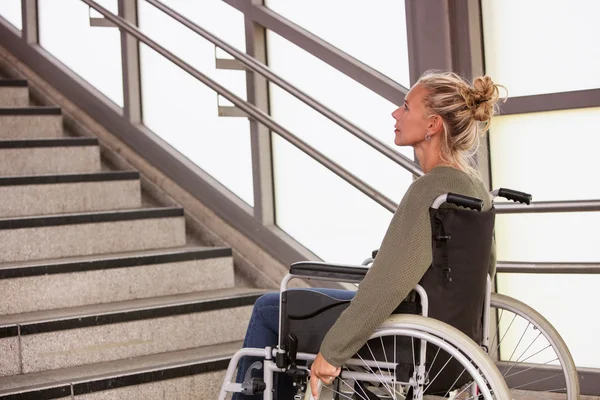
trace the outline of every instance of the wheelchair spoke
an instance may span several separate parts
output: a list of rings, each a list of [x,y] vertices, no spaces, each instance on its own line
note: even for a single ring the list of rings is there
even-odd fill
[[[553,362],[557,360],[558,359],[554,359],[552,360],[542,364],[536,364],[532,366],[521,371],[516,372],[510,375],[504,376],[505,378],[509,378],[520,374],[536,368],[540,365],[546,365]],[[559,375],[555,375],[555,376],[559,376],[562,374],[557,374]],[[549,378],[545,378],[541,380],[544,380]]]
[[[383,338],[381,337],[380,336],[380,341],[382,346],[382,350],[384,355],[384,359],[387,366],[388,365],[387,371],[388,369],[388,374],[392,375],[391,374],[391,372],[389,368],[389,364],[387,358],[387,353],[383,342]]]
[[[340,378],[338,378],[339,380],[354,392],[354,394],[358,395],[361,399],[362,400],[368,400],[367,398],[363,396],[353,387],[348,384],[344,379]],[[365,395],[366,397],[366,393],[364,393],[364,389],[363,392]],[[349,371],[349,369],[347,368],[345,369]],[[356,384],[356,380],[354,380],[355,382]],[[360,385],[359,386],[360,388]]]
[[[367,347],[368,347],[380,373],[381,374],[379,375],[372,369],[358,353],[356,355],[360,358],[371,373],[376,376],[379,381],[388,391],[390,395],[394,396],[392,389],[381,379],[380,375],[382,376],[381,369],[379,369],[378,365],[367,341]]]
[[[508,361],[510,361],[514,355],[520,344],[522,340],[527,332],[527,330],[531,325],[530,321],[527,326],[523,331],[523,333],[520,338],[511,355],[508,359]],[[518,360],[520,357],[516,359]]]
[[[551,346],[548,346],[543,349],[538,351],[532,355],[523,360],[519,361],[521,358],[531,347],[537,340],[541,335],[541,333],[539,333],[536,337],[529,345],[519,356],[516,361],[516,363],[521,363],[529,359],[543,351],[549,347]],[[510,361],[510,360],[511,359],[507,360]]]
[[[491,342],[490,341],[490,345],[489,349],[491,350],[494,346],[494,343],[498,335],[499,331],[499,327],[502,320],[504,309],[500,309],[500,314],[498,318],[498,327],[495,331],[494,336]],[[489,355],[492,356],[492,354]]]
[[[512,364],[508,370],[506,370],[502,373],[506,378],[506,374],[507,374],[516,366],[523,363],[532,358],[551,347],[551,345],[549,345],[544,348],[538,351],[526,358],[522,360],[519,359],[524,355],[524,353]],[[552,361],[558,360],[558,358],[554,360]],[[530,348],[528,347],[529,348],[525,350],[527,350]]]
[[[430,372],[431,371],[434,364],[441,349],[438,346],[438,349],[434,358],[427,371],[427,376],[429,376]]]
[[[412,354],[413,362],[413,371],[417,371],[416,362],[416,360],[414,348],[414,338],[411,337]]]
[[[548,380],[548,379],[552,379],[558,376],[560,376],[563,374],[561,373],[547,377],[539,379],[535,381],[530,382],[511,388],[511,390],[518,389],[532,384],[537,383]],[[519,371],[519,373],[513,375],[516,375],[520,373]],[[520,371],[523,372],[525,371]]]
[[[353,398],[348,396],[347,395],[327,386],[323,386],[323,388],[325,388],[342,397],[346,399],[353,400]],[[360,398],[364,400],[368,400],[363,397],[352,388],[351,388],[354,392],[360,396],[362,397]],[[347,383],[344,382],[346,385],[350,387]]]
[[[372,357],[381,376],[383,376],[383,373],[380,368],[375,356],[374,355],[368,342],[366,344]],[[395,396],[393,393],[393,391],[388,384],[381,381],[381,382],[392,396],[394,396],[394,400],[395,400]],[[385,354],[385,350],[386,349],[382,348],[384,354]]]
[[[500,346],[514,322],[517,316],[515,313],[514,316],[511,322],[505,332],[501,339],[499,341],[498,345],[494,350],[494,352],[489,355],[492,356],[493,356],[497,350],[499,353]]]
[[[454,387],[466,370],[467,369],[463,369],[463,370],[459,376],[458,376],[454,382],[449,388],[447,392],[445,393],[444,397],[445,397],[450,394],[450,393]],[[455,396],[457,396],[464,392],[465,389],[464,389]],[[468,387],[471,385],[467,386]],[[471,384],[472,386],[472,383]]]
[[[444,365],[436,375],[429,383],[427,387],[425,388],[424,393],[426,392],[429,387],[430,387],[440,374],[445,368],[448,364],[454,357],[451,356],[446,362]]]

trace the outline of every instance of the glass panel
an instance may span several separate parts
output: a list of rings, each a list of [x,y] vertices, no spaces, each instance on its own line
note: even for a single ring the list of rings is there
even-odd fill
[[[600,199],[600,185],[595,184],[599,170],[597,161],[600,144],[600,136],[597,129],[600,124],[600,108],[583,109],[495,117],[490,134],[492,180],[495,188],[506,187],[533,193],[534,201],[565,200]]]
[[[573,262],[600,262],[600,249],[597,245],[598,240],[597,227],[600,222],[600,212],[588,212],[586,213],[554,213],[498,215],[496,219],[496,232],[498,260],[522,261]]]
[[[600,303],[600,293],[597,289],[600,285],[600,275],[520,274],[498,274],[497,284],[499,292],[507,294],[524,302],[539,312],[554,326],[565,341],[578,367],[587,367],[600,368],[600,359],[598,351],[597,334],[600,330],[600,323],[598,319],[594,318],[590,306]],[[514,330],[516,337],[506,339],[510,341],[519,341],[518,330]],[[550,361],[545,359],[530,360],[532,362],[545,362]],[[501,332],[505,332],[506,328],[502,328]]]
[[[283,0],[266,0],[267,7],[352,56],[378,70],[406,87],[410,85],[409,73],[407,36],[404,0],[372,0],[368,2],[350,2],[343,0],[330,0],[326,1],[314,0],[295,1]],[[334,18],[343,14],[343,18]]]
[[[123,107],[122,70],[120,33],[117,27],[90,27],[90,7],[78,0],[64,0],[58,2],[54,0],[38,0],[40,44],[54,56],[119,106]],[[116,14],[118,10],[117,0],[104,0],[96,2]]]
[[[273,141],[274,162],[276,166],[274,173],[276,192],[277,225],[324,260],[339,263],[359,264],[370,255],[373,250],[379,247],[392,217],[392,213],[386,210],[293,146],[283,139],[274,136]]]
[[[311,162],[307,157],[294,156],[291,148],[274,142],[274,157],[276,208],[277,224],[314,252],[319,247],[331,262],[343,260],[358,262],[365,258],[374,249],[370,241],[363,240],[362,232],[373,232],[373,220],[378,218],[368,213],[381,207],[345,183],[330,184],[329,172],[322,168],[308,167]],[[393,129],[394,121],[391,115],[394,105],[272,32],[268,32],[269,65],[275,72],[313,97],[379,139],[412,158],[413,148],[398,149],[393,143],[394,134]],[[398,203],[412,180],[411,174],[352,135],[275,85],[271,85],[270,99],[272,117],[314,147],[393,200]],[[323,204],[323,210],[316,205],[310,216],[302,214],[302,222],[296,219],[297,209],[306,209],[304,195],[298,194],[296,174],[300,171],[311,180],[310,187],[322,187],[323,191],[315,192],[308,187],[311,196],[323,201],[326,196],[329,205]],[[336,223],[330,223],[328,219],[319,219],[324,209],[328,218],[333,215],[333,208],[338,209],[341,218],[351,215],[350,222],[355,220],[355,213],[348,205],[348,198],[362,198],[361,203],[374,205],[364,207],[354,230],[349,230]],[[346,238],[351,234],[360,234],[362,245],[354,245],[355,239],[328,244],[332,237]],[[320,228],[316,230],[306,228],[308,221]],[[381,230],[377,236],[380,240],[385,231],[385,223]],[[303,226],[294,226],[299,221]],[[380,244],[375,240],[375,248]],[[309,168],[312,174],[305,173]],[[339,185],[346,188],[338,190]]]
[[[0,3],[0,16],[7,20],[9,22],[15,27],[20,30],[22,29],[22,15],[21,0],[2,0]]]
[[[518,96],[595,88],[600,88],[600,47],[597,42],[600,35],[600,26],[597,22],[597,17],[600,13],[600,2],[593,0],[578,0],[559,2],[553,2],[550,7],[547,0],[505,0],[501,1],[482,0],[482,8],[486,69],[496,82],[506,85],[510,96]]]
[[[507,187],[532,193],[535,201],[600,199],[600,188],[596,184],[598,171],[596,150],[600,144],[600,139],[596,133],[600,118],[600,108],[585,109],[503,116],[495,118],[490,135],[492,176],[494,188]],[[498,274],[498,291],[526,302],[547,318],[565,338],[578,366],[585,367],[599,367],[598,354],[589,350],[597,347],[592,333],[598,329],[586,310],[586,305],[597,303],[598,275]],[[600,222],[600,212],[556,213],[498,215],[496,222],[498,260],[540,262],[600,262],[596,227]],[[585,330],[580,324],[585,319]]]
[[[217,94],[199,81],[154,51],[142,44],[141,49],[141,74],[144,124],[174,148],[217,180],[248,204],[253,205],[252,164],[248,118],[219,117],[218,112]],[[213,45],[145,2],[141,2],[139,8],[139,18],[142,31],[176,54],[201,72],[215,79],[242,98],[246,98],[245,75],[243,71],[217,70],[215,66],[215,49]],[[194,3],[183,1],[168,3],[174,8],[207,29],[218,28],[217,34],[243,49],[245,41],[243,15],[224,3],[215,0],[208,2]],[[229,105],[222,98],[221,105]]]

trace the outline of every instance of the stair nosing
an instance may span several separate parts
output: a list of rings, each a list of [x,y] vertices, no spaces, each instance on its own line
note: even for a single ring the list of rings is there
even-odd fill
[[[20,176],[14,176],[0,177],[0,187],[9,186],[38,185],[49,185],[54,184],[77,183],[108,182],[115,181],[140,180],[140,173],[136,171],[101,171],[103,172],[81,173],[49,174],[43,174]]]
[[[28,83],[27,80],[19,79],[0,79],[0,87],[28,87]]]
[[[0,338],[15,337],[15,327],[17,327],[19,336],[38,334],[107,325],[204,312],[254,305],[255,300],[266,292],[265,290],[232,288],[201,292],[134,300],[129,300],[113,303],[68,308],[54,311],[63,311],[64,315],[56,315],[50,318],[29,319],[25,318],[6,323],[0,318]],[[46,312],[34,312],[14,315],[10,317],[29,314],[40,315],[46,314]],[[157,302],[154,304],[143,305],[144,302]],[[185,300],[180,300],[186,297],[193,297]]]
[[[92,259],[87,255],[83,261],[81,258],[70,261],[62,261],[51,263],[44,263],[37,260],[32,262],[0,266],[0,280],[18,278],[92,271],[155,265],[179,262],[220,258],[233,256],[232,249],[228,247],[190,247],[175,252],[170,249],[160,249],[152,253],[143,253],[114,256],[99,255]]]
[[[178,378],[226,369],[231,359],[237,350],[243,346],[241,340],[222,344],[155,354],[136,357],[127,361],[135,363],[150,358],[164,357],[164,355],[183,358],[179,361],[155,361],[146,366],[130,368],[123,368],[124,360],[118,360],[101,363],[99,365],[112,364],[116,369],[90,375],[76,376],[66,376],[59,379],[40,383],[20,386],[0,391],[0,399],[8,396],[21,394],[25,397],[27,393],[38,392],[39,399],[52,399],[52,392],[65,387],[69,388],[73,385],[74,393],[81,394],[97,392],[109,389],[120,388],[140,384]],[[194,353],[200,349],[207,349],[215,347],[220,348],[217,354],[195,356],[191,357],[185,355]],[[149,375],[154,375],[155,379],[143,379]],[[127,379],[129,383],[125,383],[123,378]],[[164,374],[167,370],[171,374]],[[32,373],[33,376],[40,373]],[[165,376],[169,378],[159,379]],[[119,378],[122,382],[116,382]]]
[[[120,210],[95,212],[62,214],[54,215],[35,216],[8,218],[0,219],[0,230],[49,227],[92,223],[115,222],[176,217],[184,217],[184,210],[179,207],[161,207],[159,208],[145,208],[130,210]]]
[[[159,369],[152,371],[139,372],[130,374],[126,374],[116,377],[112,377],[101,378],[97,380],[90,380],[83,382],[73,382],[73,395],[82,395],[106,390],[126,387],[148,382],[159,382],[164,380],[180,378],[188,376],[211,372],[219,370],[227,369],[232,356],[226,357],[216,357],[210,360],[205,360],[201,362],[196,362],[185,365]],[[155,378],[150,380],[145,377],[154,376]]]
[[[0,140],[0,149],[14,149],[37,148],[69,147],[79,147],[98,146],[99,142],[97,138],[72,138],[69,137],[65,138],[53,138],[47,139],[41,138],[37,139],[15,140]]]
[[[51,115],[62,115],[62,111],[60,107],[50,106],[31,106],[29,107],[0,107],[0,116],[28,116]]]

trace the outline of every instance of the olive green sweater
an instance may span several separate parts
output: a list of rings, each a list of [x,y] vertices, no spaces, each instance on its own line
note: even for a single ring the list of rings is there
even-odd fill
[[[357,352],[381,323],[392,313],[418,283],[432,262],[431,241],[431,232],[429,208],[437,196],[450,192],[474,197],[484,200],[484,210],[490,209],[491,201],[488,191],[482,181],[454,168],[439,166],[414,181],[407,191],[393,217],[377,255],[368,273],[360,285],[355,297],[326,335],[320,349],[323,356],[330,364],[339,367]],[[489,268],[492,277],[495,271],[495,250],[493,244]]]

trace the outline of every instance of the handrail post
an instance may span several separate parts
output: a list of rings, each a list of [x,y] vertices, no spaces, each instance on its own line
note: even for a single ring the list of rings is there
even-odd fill
[[[124,30],[120,28],[121,38],[121,53],[123,84],[123,108],[125,117],[135,124],[142,122],[142,110],[140,72],[139,49],[139,41]],[[119,16],[135,26],[138,26],[138,0],[118,0],[118,10]]]
[[[452,54],[452,70],[460,75],[470,79],[484,74],[485,69],[483,51],[483,36],[481,12],[481,1],[455,1],[448,2],[450,31]],[[489,133],[481,139],[476,156],[477,169],[488,189],[492,189],[489,146]]]
[[[39,24],[38,17],[38,4],[37,0],[21,0],[22,16],[22,37],[27,43],[31,45],[35,45],[39,44],[39,33],[38,28]]]
[[[271,133],[268,128],[254,119],[250,118],[251,149],[252,153],[254,198],[254,216],[266,226],[274,225],[275,221],[273,173],[272,159],[272,143]],[[246,53],[260,62],[266,65],[267,58],[266,39],[266,29],[245,16]],[[268,83],[266,78],[252,70],[246,69],[247,100],[270,116],[269,107]],[[262,5],[264,0],[252,0],[253,3]]]

